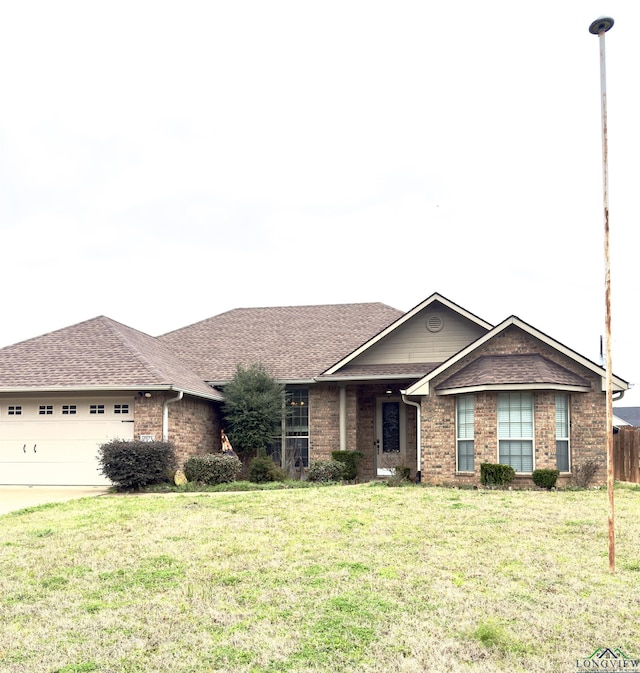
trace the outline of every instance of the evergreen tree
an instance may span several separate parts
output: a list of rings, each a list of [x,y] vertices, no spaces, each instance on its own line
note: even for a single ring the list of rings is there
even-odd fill
[[[271,377],[261,364],[254,364],[246,368],[241,365],[237,366],[233,379],[224,388],[223,412],[227,433],[235,451],[242,457],[257,456],[265,456],[267,448],[280,433],[284,407],[285,387]]]

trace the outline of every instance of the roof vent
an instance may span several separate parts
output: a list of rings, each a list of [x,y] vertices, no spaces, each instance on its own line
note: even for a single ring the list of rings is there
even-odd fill
[[[443,321],[441,317],[437,315],[430,315],[427,319],[425,324],[428,331],[435,333],[440,331],[443,327]]]

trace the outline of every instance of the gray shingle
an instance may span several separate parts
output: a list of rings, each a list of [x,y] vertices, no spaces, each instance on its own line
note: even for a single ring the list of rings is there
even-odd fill
[[[220,398],[219,394],[213,390],[159,340],[101,315],[96,318],[0,349],[0,388],[35,388],[122,387],[170,386],[212,398]]]
[[[548,384],[590,387],[589,381],[538,354],[526,354],[522,355],[510,355],[484,356],[480,357],[435,387],[438,390],[486,385],[513,384]]]
[[[318,375],[403,315],[403,312],[381,303],[356,304],[253,308],[239,308],[213,317],[158,337],[165,344],[181,357],[190,367],[207,381],[223,382],[232,379],[237,364],[248,365],[259,362],[278,380],[308,380]]]

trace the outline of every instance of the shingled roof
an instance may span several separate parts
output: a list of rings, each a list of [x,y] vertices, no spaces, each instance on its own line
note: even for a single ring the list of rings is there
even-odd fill
[[[0,390],[32,389],[49,390],[88,388],[105,389],[165,388],[179,390],[209,399],[220,400],[222,396],[191,371],[184,362],[157,339],[103,316],[102,316],[0,349]]]
[[[521,355],[507,355],[483,356],[478,358],[455,374],[436,386],[436,390],[456,389],[480,386],[490,386],[515,384],[565,386],[585,388],[590,388],[590,382],[574,373],[538,354],[523,354]]]
[[[158,338],[185,361],[199,375],[207,381],[218,383],[229,381],[233,377],[237,363],[248,366],[260,362],[274,378],[284,381],[304,381],[312,379],[402,316],[403,312],[381,303],[252,308],[239,308],[163,335]]]

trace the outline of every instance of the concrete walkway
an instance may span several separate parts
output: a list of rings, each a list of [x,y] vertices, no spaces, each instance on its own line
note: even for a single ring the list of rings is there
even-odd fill
[[[0,515],[13,511],[48,503],[61,502],[79,498],[101,495],[108,492],[108,487],[98,486],[0,486]]]

